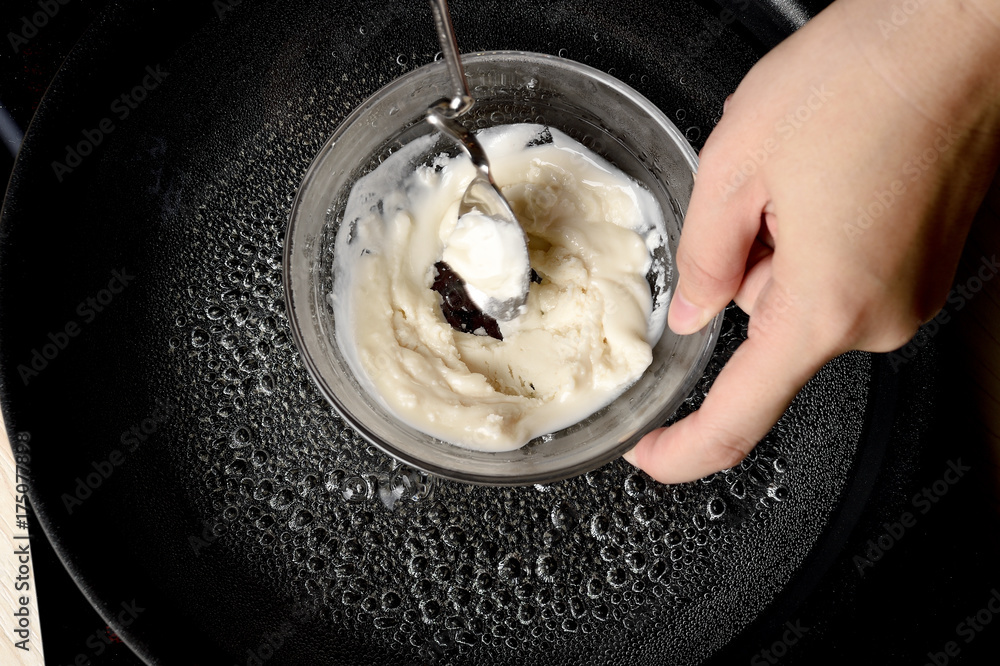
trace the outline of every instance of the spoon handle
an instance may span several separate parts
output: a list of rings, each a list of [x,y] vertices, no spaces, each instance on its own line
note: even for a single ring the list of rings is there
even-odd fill
[[[447,0],[430,0],[443,57],[447,65],[454,88],[454,93],[449,105],[451,117],[456,117],[465,113],[472,108],[474,101],[469,91],[461,63],[457,41],[447,5]]]
[[[427,114],[427,121],[433,126],[443,133],[459,143],[469,157],[474,166],[492,183],[492,176],[490,175],[488,158],[480,143],[472,136],[466,128],[449,115],[450,109],[446,100],[442,100],[429,108]]]

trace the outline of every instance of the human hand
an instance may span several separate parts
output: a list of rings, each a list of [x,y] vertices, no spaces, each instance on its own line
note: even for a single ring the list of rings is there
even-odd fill
[[[678,335],[698,331],[732,299],[750,315],[749,335],[717,377],[700,410],[669,427],[649,433],[625,458],[658,480],[669,483],[690,481],[735,465],[763,438],[805,383],[829,360],[852,349],[884,353],[901,347],[943,306],[971,220],[1000,161],[1000,4],[994,0],[928,2],[912,0],[838,0],[756,64],[728,101],[722,118],[706,143],[676,257],[679,279],[667,321]]]

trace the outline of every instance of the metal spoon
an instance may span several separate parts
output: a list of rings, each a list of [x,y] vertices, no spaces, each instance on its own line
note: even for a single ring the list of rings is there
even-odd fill
[[[527,299],[531,270],[528,260],[527,239],[509,204],[493,180],[486,154],[478,140],[455,119],[472,109],[474,101],[468,89],[460,59],[455,35],[448,11],[446,0],[431,0],[442,53],[454,85],[454,96],[440,101],[428,108],[427,121],[440,131],[458,142],[470,158],[476,169],[475,177],[469,185],[460,203],[458,214],[460,218],[467,213],[478,212],[489,218],[497,225],[512,225],[517,228],[523,241],[523,248],[519,246],[511,254],[510,270],[520,273],[520,288],[517,296],[499,300],[481,292],[469,289],[470,295],[483,312],[497,320],[508,321],[520,314]]]

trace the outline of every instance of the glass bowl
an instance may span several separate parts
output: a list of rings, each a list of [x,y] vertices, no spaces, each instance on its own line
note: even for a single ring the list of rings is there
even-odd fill
[[[295,341],[311,377],[337,412],[372,444],[402,462],[435,475],[470,483],[505,485],[548,483],[588,472],[619,457],[649,431],[663,424],[686,398],[702,374],[717,340],[721,315],[695,335],[677,336],[667,329],[653,348],[653,362],[635,383],[610,404],[573,426],[536,438],[518,450],[488,453],[462,448],[419,431],[395,417],[352,371],[337,339],[351,332],[339,326],[327,296],[332,293],[335,261],[334,242],[353,183],[376,168],[385,157],[415,139],[435,131],[424,119],[427,107],[452,93],[445,63],[436,62],[410,72],[386,86],[357,108],[334,133],[309,167],[294,201],[285,246],[284,285]],[[680,132],[659,109],[624,83],[598,70],[559,57],[523,52],[489,52],[462,57],[476,105],[462,120],[471,130],[517,122],[541,123],[565,132],[645,186],[660,204],[666,224],[667,286],[654,292],[654,311],[666,312],[676,279],[672,260],[693,184],[698,157]]]

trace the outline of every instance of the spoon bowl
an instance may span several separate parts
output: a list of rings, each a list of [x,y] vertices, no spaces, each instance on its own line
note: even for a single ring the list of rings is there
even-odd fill
[[[477,222],[495,227],[480,236],[491,239],[508,239],[506,243],[500,243],[488,248],[473,248],[473,254],[484,252],[498,253],[505,274],[504,285],[517,285],[514,290],[505,289],[501,292],[481,290],[470,278],[473,266],[469,266],[470,271],[463,271],[463,266],[452,266],[467,282],[466,287],[470,296],[483,313],[499,321],[510,321],[522,312],[528,296],[531,272],[527,248],[527,237],[505,198],[491,176],[488,159],[478,140],[459,123],[447,115],[448,101],[444,100],[429,108],[427,119],[430,124],[459,143],[476,168],[475,176],[468,186],[459,205],[458,216],[461,221],[466,215],[478,213]]]

